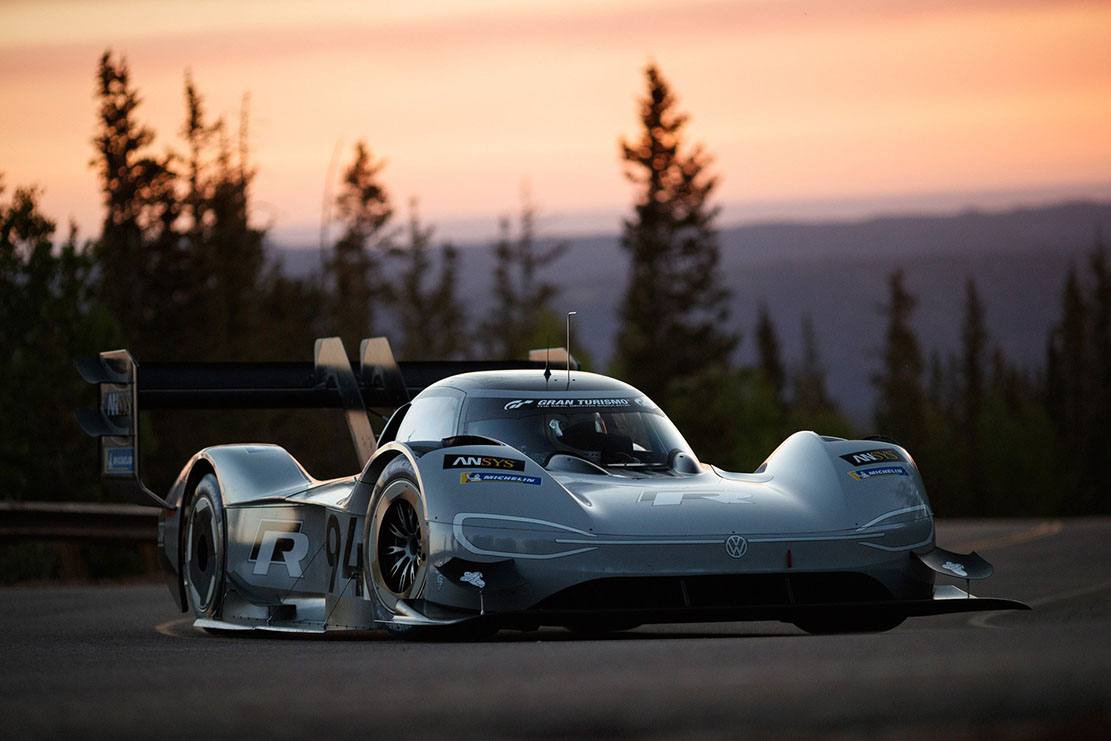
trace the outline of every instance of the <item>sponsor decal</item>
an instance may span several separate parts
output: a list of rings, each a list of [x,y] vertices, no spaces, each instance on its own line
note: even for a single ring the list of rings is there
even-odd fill
[[[127,391],[109,391],[104,394],[103,407],[104,412],[109,416],[129,416],[131,412],[131,394]]]
[[[613,408],[628,408],[635,402],[627,398],[574,398],[568,399],[558,398],[556,399],[516,400],[508,402],[503,408],[507,410],[517,409],[527,405],[535,404],[536,408],[559,408],[582,409]],[[636,400],[642,406],[655,406],[645,400]]]
[[[738,535],[730,535],[725,542],[726,552],[731,558],[738,559],[744,556],[747,552],[748,544],[744,538]]]
[[[540,477],[521,475],[521,474],[478,472],[461,472],[460,484],[497,482],[514,483],[533,485],[540,485],[542,480]]]
[[[469,571],[464,573],[460,580],[463,582],[469,583],[480,589],[484,588],[486,584],[483,577],[483,573],[480,571],[471,572]]]
[[[656,406],[651,400],[646,397],[638,397],[634,399],[634,403],[640,406],[652,409],[656,409]]]
[[[890,449],[874,449],[876,450],[862,451],[840,456],[841,458],[854,466],[861,466],[879,463],[904,462],[908,461],[900,452]]]
[[[290,578],[298,578],[303,575],[301,564],[309,552],[309,537],[301,531],[302,521],[264,520],[259,522],[253,547],[248,561],[254,563],[253,575],[268,575],[271,565],[276,562],[283,563]]]
[[[329,514],[325,531],[325,552],[327,564],[330,569],[329,592],[335,591],[338,575],[349,582],[362,565],[361,528],[357,527],[357,517],[348,518],[348,525],[345,539],[342,533],[339,517],[335,514]]]
[[[104,452],[105,459],[103,472],[107,474],[130,474],[134,473],[134,456],[133,447],[117,447],[113,448],[106,448]]]
[[[504,470],[525,471],[525,461],[518,459],[491,456],[471,455],[446,455],[443,460],[443,469],[462,468],[484,468]]]
[[[649,503],[653,506],[671,506],[680,505],[686,501],[697,500],[711,501],[726,504],[732,504],[751,503],[752,494],[745,492],[697,492],[665,491],[642,491],[637,500],[638,502]]]
[[[948,561],[943,564],[942,568],[946,569],[961,577],[967,577],[968,574],[963,565],[964,564]]]
[[[877,477],[890,476],[907,476],[908,474],[905,468],[901,466],[885,466],[880,467],[849,472],[852,477],[858,480],[864,480]]]

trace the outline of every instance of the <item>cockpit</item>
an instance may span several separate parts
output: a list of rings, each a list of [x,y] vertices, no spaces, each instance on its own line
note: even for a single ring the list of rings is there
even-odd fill
[[[665,470],[673,467],[676,455],[682,454],[693,461],[694,457],[682,436],[662,411],[645,396],[587,396],[572,398],[551,396],[519,397],[484,395],[480,392],[467,394],[455,389],[439,388],[432,393],[426,392],[417,398],[398,429],[397,441],[436,440],[456,435],[483,436],[510,445],[545,467],[556,456],[571,456],[601,467],[634,470]]]

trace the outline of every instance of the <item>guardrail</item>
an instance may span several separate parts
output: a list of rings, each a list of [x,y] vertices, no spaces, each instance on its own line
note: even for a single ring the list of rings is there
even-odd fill
[[[104,541],[150,543],[156,543],[159,512],[157,508],[126,504],[69,503],[0,501],[0,541],[36,540],[81,542]]]

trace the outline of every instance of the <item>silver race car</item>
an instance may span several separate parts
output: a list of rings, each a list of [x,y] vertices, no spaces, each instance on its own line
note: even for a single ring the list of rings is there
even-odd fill
[[[801,431],[785,440],[754,473],[731,473],[700,462],[663,411],[638,390],[614,378],[579,371],[566,353],[554,372],[552,363],[396,363],[384,338],[363,341],[356,373],[337,338],[317,341],[315,363],[138,365],[124,350],[77,362],[85,379],[100,384],[100,409],[78,413],[87,431],[101,439],[101,476],[134,497],[161,507],[159,550],[176,603],[206,629],[314,632],[381,629],[412,637],[481,635],[501,628],[528,629],[552,625],[587,631],[622,629],[652,623],[780,619],[814,633],[890,630],[909,616],[1028,607],[1015,601],[970,596],[967,580],[986,578],[993,569],[979,555],[953,553],[936,547],[933,517],[920,474],[908,452],[890,441],[839,439]],[[141,483],[137,430],[140,408],[301,406],[344,408],[363,469],[354,477],[317,481],[284,448],[260,443],[209,447],[194,455],[164,498]],[[375,440],[367,408],[396,408]],[[964,585],[934,584],[938,573]]]

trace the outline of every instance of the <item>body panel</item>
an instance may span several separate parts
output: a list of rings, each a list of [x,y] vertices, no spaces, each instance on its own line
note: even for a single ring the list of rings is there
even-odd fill
[[[1014,607],[1016,603],[953,601],[953,591],[934,587],[935,571],[919,556],[934,549],[933,514],[918,470],[908,452],[886,441],[833,439],[802,431],[786,439],[754,474],[733,473],[702,465],[665,424],[652,439],[616,433],[623,419],[653,423],[667,418],[636,390],[613,379],[576,372],[556,381],[537,373],[493,372],[451,377],[428,388],[429,398],[452,399],[449,408],[455,436],[422,441],[420,418],[434,408],[414,399],[412,417],[390,423],[390,434],[403,438],[380,445],[358,476],[317,482],[281,447],[265,445],[218,446],[200,451],[187,465],[168,496],[161,532],[165,561],[180,570],[182,517],[187,516],[191,486],[204,470],[216,473],[226,505],[227,591],[220,614],[206,619],[205,626],[315,631],[450,625],[469,620],[492,621],[500,625],[568,624],[584,617],[665,621],[717,619],[789,619],[831,609],[905,615]],[[419,498],[427,575],[419,592],[383,605],[370,589],[365,541],[383,478],[400,458]],[[526,448],[480,435],[503,427],[470,423],[479,409],[532,427]],[[605,446],[595,459],[575,451],[576,440],[599,441],[630,451],[608,460]],[[583,418],[596,420],[595,427],[574,439]],[[676,447],[667,454],[651,446],[661,439]],[[626,604],[606,601],[619,593]]]

